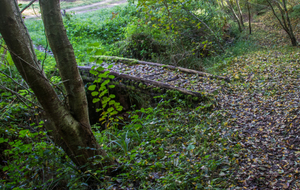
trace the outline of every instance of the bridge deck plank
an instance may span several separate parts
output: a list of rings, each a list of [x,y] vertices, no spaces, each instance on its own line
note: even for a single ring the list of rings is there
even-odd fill
[[[96,66],[106,68],[103,72],[107,71],[108,66],[112,64],[112,69],[109,69],[110,73],[111,74],[119,78],[127,79],[145,83],[145,84],[179,91],[185,94],[187,94],[200,97],[204,94],[215,92],[221,88],[221,82],[224,81],[225,77],[214,77],[213,79],[209,76],[204,76],[199,74],[198,71],[192,72],[185,72],[184,70],[171,68],[161,64],[147,64],[143,63],[131,64],[125,64],[121,62],[113,62],[111,63],[105,62]],[[93,67],[91,66],[79,66],[79,70],[87,72]],[[187,70],[191,71],[190,69]]]

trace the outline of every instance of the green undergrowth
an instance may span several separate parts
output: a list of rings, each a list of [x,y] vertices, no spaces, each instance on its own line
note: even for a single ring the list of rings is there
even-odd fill
[[[88,63],[90,55],[87,52],[89,43],[99,43],[103,51],[103,54],[109,56],[116,56],[136,59],[180,66],[197,70],[204,70],[203,67],[207,65],[212,66],[211,60],[221,55],[220,61],[224,56],[211,33],[209,33],[205,27],[200,25],[196,20],[180,8],[174,9],[174,15],[179,14],[174,18],[168,18],[166,8],[160,3],[153,2],[153,6],[145,7],[132,4],[123,5],[75,15],[67,14],[64,18],[64,22],[68,36],[73,46],[78,63],[81,65]],[[188,4],[188,9],[195,11],[198,17],[204,19],[215,31],[223,46],[230,49],[226,45],[224,36],[234,36],[236,32],[234,23],[230,33],[225,33],[221,28],[226,26],[228,18],[224,15],[220,9],[210,7],[210,3],[200,4],[195,2],[195,4]],[[47,42],[45,38],[43,26],[41,20],[27,20],[25,22],[35,45],[47,46]],[[169,23],[172,19],[179,21],[173,24],[171,31]],[[194,6],[204,6],[203,9],[194,10]],[[146,13],[144,9],[149,9],[151,14]],[[205,57],[211,57],[208,62]],[[224,54],[226,58],[231,55]],[[238,47],[235,51],[240,51]]]
[[[242,129],[238,130],[234,128],[235,122],[239,119],[247,116],[241,115],[234,117],[226,110],[221,109],[220,103],[227,102],[230,106],[232,102],[221,101],[217,102],[217,95],[211,97],[197,105],[191,105],[176,97],[169,99],[163,95],[156,98],[159,105],[128,112],[128,121],[123,121],[121,117],[113,122],[104,130],[100,130],[101,126],[93,125],[94,134],[102,148],[118,163],[119,171],[110,177],[100,170],[83,172],[73,164],[60,148],[55,146],[43,127],[44,123],[39,121],[38,109],[33,105],[25,105],[12,93],[1,90],[0,109],[0,158],[5,161],[0,164],[0,189],[43,189],[47,188],[84,189],[91,188],[87,181],[93,178],[98,189],[235,189],[238,182],[236,176],[238,169],[238,165],[242,160],[241,152],[246,151],[239,143]],[[227,76],[231,79],[230,83],[222,83],[223,94],[227,95],[233,92],[237,94],[248,94],[255,93],[260,95],[267,100],[289,90],[294,90],[289,86],[296,85],[299,78],[299,48],[277,45],[285,40],[270,31],[259,30],[261,24],[258,22],[254,24],[255,33],[248,35],[246,30],[239,35],[235,34],[235,39],[225,44],[226,52],[202,59],[195,59],[189,67],[196,68],[197,64],[195,60],[209,73]],[[116,56],[118,52],[116,47],[122,47],[118,41],[125,38],[129,41],[128,34],[136,34],[128,26],[131,16],[136,16],[135,8],[121,9],[125,7],[116,7],[82,15],[70,15],[64,20],[69,38],[74,47],[78,63],[87,62],[90,56],[86,53],[90,42],[100,44],[99,51],[103,54]],[[38,58],[41,62],[46,73],[55,87],[61,85],[55,66],[54,58],[49,56],[45,60],[45,53],[36,51]],[[26,23],[35,44],[47,47],[41,21],[26,20]],[[22,91],[7,77],[1,75],[0,85],[8,86],[31,100],[35,100],[30,91]],[[20,83],[24,84],[21,78],[16,76],[16,70],[12,67],[9,55],[6,56],[8,62],[1,65],[0,70],[11,76]],[[294,107],[290,104],[291,111],[287,110],[287,119],[292,120]],[[135,48],[139,47],[144,48],[143,55],[147,54],[142,42],[141,46],[129,46]],[[138,39],[145,34],[134,36]],[[281,88],[290,84],[286,89]]]
[[[232,146],[227,145],[229,140],[235,137],[235,133],[225,135],[224,126],[226,126],[226,112],[214,110],[213,105],[209,102],[204,103],[193,109],[186,109],[178,102],[170,107],[170,101],[163,101],[162,97],[157,97],[161,101],[157,107],[151,107],[131,112],[130,115],[131,122],[124,126],[121,130],[113,126],[101,132],[95,132],[96,137],[109,154],[124,166],[124,172],[114,177],[107,177],[105,182],[102,184],[105,189],[114,184],[122,188],[147,189],[151,188],[158,189],[222,189],[227,187],[234,186],[234,181],[231,177],[235,169],[235,161],[240,145]]]
[[[157,97],[158,106],[145,108],[128,113],[130,120],[122,127],[111,124],[109,128],[98,132],[98,126],[93,125],[94,133],[100,145],[106,150],[110,157],[114,158],[122,169],[115,176],[107,176],[101,170],[81,172],[70,160],[61,149],[56,147],[44,130],[43,123],[37,125],[29,122],[27,127],[10,124],[10,129],[1,132],[0,146],[6,146],[5,150],[1,155],[5,162],[1,167],[3,177],[0,181],[0,188],[5,189],[25,189],[55,187],[74,189],[88,189],[90,184],[86,183],[89,178],[93,178],[100,189],[124,188],[141,189],[185,189],[222,189],[234,186],[235,182],[232,176],[236,167],[236,159],[240,148],[238,144],[233,146],[228,144],[237,136],[236,132],[229,133],[224,130],[227,124],[227,111],[216,110],[213,101],[209,100],[191,108],[185,108],[185,103],[176,98],[172,100],[165,100],[165,95]],[[24,112],[20,109],[16,114]],[[9,126],[2,126],[4,129]]]
[[[225,74],[227,68],[231,68],[232,62],[236,57],[247,54],[250,54],[262,48],[256,44],[258,43],[254,40],[257,34],[252,35],[252,36],[248,34],[248,31],[242,31],[244,32],[238,35],[232,42],[227,44],[226,47],[226,52],[223,54],[218,55],[210,57],[203,59],[203,66],[206,72],[217,75],[221,75]]]
[[[121,5],[110,8],[104,9],[100,9],[96,11],[90,12],[83,14],[76,14],[78,15],[68,14],[64,18],[64,22],[69,39],[73,46],[75,54],[78,64],[83,64],[88,62],[90,56],[86,53],[89,47],[88,44],[93,43],[99,43],[106,55],[114,55],[115,50],[116,48],[112,45],[116,42],[124,38],[124,28],[130,20],[130,16],[135,13],[134,8],[129,6],[125,9],[126,5]],[[31,37],[35,45],[50,49],[47,45],[46,37],[45,37],[43,25],[42,20],[25,19],[25,23],[28,28]]]

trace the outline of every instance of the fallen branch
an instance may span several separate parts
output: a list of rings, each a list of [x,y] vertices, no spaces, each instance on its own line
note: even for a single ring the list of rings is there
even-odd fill
[[[21,10],[21,14],[22,13],[36,1],[38,0],[33,0]]]

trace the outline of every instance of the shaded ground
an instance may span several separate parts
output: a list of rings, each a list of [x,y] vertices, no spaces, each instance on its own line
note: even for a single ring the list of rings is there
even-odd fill
[[[222,91],[217,97],[219,104],[219,108],[227,111],[229,120],[226,124],[230,132],[235,132],[238,141],[231,143],[240,145],[242,152],[236,161],[239,165],[239,168],[235,174],[238,180],[239,189],[299,189],[300,187],[300,118],[300,106],[299,102],[300,96],[300,50],[296,47],[291,47],[283,46],[291,43],[284,33],[276,26],[266,24],[265,20],[259,21],[254,25],[254,29],[257,34],[254,40],[263,47],[258,51],[252,52],[251,51],[247,54],[233,59],[230,64],[232,65],[228,70],[226,74],[236,81],[224,85]]]
[[[237,175],[241,187],[248,189],[296,189],[300,187],[299,179],[300,157],[299,159],[300,149],[300,128],[299,123],[300,119],[299,115],[300,111],[299,107],[300,89],[299,75],[300,71],[299,61],[300,55],[299,50],[281,52],[277,50],[262,51],[240,57],[232,62],[235,66],[229,71],[236,79],[235,83],[230,84],[226,86],[218,97],[220,108],[226,110],[230,118],[228,122],[228,128],[237,133],[238,141],[233,143],[241,144],[242,152],[238,160],[240,168],[236,175]]]

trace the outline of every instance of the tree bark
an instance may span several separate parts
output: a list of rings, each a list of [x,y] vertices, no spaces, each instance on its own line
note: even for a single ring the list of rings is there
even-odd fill
[[[63,139],[62,146],[64,150],[76,165],[86,170],[87,166],[101,168],[106,165],[112,164],[112,161],[107,159],[107,162],[100,162],[95,165],[93,163],[98,155],[102,158],[107,156],[96,141],[91,129],[88,118],[87,107],[87,103],[81,77],[78,72],[73,50],[71,45],[68,40],[62,23],[59,0],[40,0],[42,15],[48,40],[53,51],[63,80],[67,80],[65,86],[68,93],[69,101],[69,107],[66,106],[58,97],[44,73],[41,66],[37,60],[29,34],[25,26],[16,0],[0,0],[0,32],[11,54],[13,60],[17,68],[21,75],[36,95],[39,102],[49,118],[53,123],[51,129],[55,128],[55,133]]]

